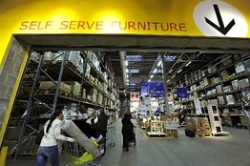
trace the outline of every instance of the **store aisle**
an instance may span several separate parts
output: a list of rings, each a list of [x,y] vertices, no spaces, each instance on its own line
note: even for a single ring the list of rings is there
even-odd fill
[[[228,137],[201,137],[189,138],[184,135],[184,129],[179,129],[179,138],[158,138],[160,137],[149,138],[145,137],[145,136],[139,127],[136,128],[137,144],[134,148],[134,146],[130,147],[129,152],[123,151],[122,148],[121,124],[120,120],[113,124],[115,128],[111,130],[110,135],[114,135],[111,137],[116,143],[116,147],[109,147],[106,156],[102,160],[103,165],[106,166],[162,166],[166,165],[171,166],[250,166],[250,160],[249,158],[250,154],[250,136],[247,130],[231,128],[224,128],[225,131],[229,131],[232,135]]]
[[[184,135],[184,129],[182,128],[178,130],[179,134],[179,138],[147,138],[139,127],[136,127],[137,146],[132,145],[129,150],[129,152],[123,151],[122,146],[121,124],[121,120],[119,120],[110,126],[108,134],[111,140],[115,141],[116,147],[107,147],[107,154],[102,158],[101,163],[105,166],[177,166],[250,166],[250,136],[247,130],[231,128],[224,128],[225,131],[229,131],[231,135],[228,137],[201,137],[189,138]],[[23,159],[14,161],[9,159],[6,166],[28,166],[35,165],[35,158],[27,160],[28,159]],[[65,154],[61,156],[61,164],[65,166],[66,160]]]

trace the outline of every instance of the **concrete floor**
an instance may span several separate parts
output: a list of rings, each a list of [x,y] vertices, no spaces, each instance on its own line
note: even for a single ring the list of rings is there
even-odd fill
[[[110,128],[109,137],[116,142],[116,147],[107,147],[107,153],[101,160],[102,166],[162,166],[166,165],[171,166],[250,166],[250,136],[248,130],[231,128],[224,127],[224,131],[230,132],[230,136],[204,137],[200,137],[190,138],[185,136],[184,131],[184,127],[178,130],[179,134],[179,138],[169,138],[153,137],[147,138],[139,127],[136,128],[136,134],[137,144],[136,146],[132,145],[128,152],[122,150],[121,123],[119,119],[116,123],[112,124],[113,128]],[[29,159],[7,160],[7,166],[20,166],[35,165],[35,158]],[[65,165],[66,161],[67,161],[64,153],[61,157],[61,165]]]

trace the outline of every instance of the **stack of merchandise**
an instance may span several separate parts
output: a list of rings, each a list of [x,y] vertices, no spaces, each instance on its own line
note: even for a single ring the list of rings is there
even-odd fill
[[[211,130],[209,122],[207,118],[198,118],[197,129],[197,133],[200,137],[203,136],[210,136],[211,134]]]
[[[177,121],[172,120],[172,122],[170,119],[169,121],[165,121],[164,126],[164,133],[166,133],[166,136],[169,137],[178,137],[178,132],[177,128],[178,130],[178,125]]]
[[[191,137],[195,137],[196,127],[196,122],[195,118],[191,117],[186,117],[185,120],[186,127],[185,132],[186,136]]]
[[[186,129],[191,131],[196,132],[196,119],[193,117],[186,117],[185,119]]]

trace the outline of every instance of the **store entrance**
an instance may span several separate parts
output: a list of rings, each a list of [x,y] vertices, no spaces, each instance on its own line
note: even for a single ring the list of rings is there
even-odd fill
[[[23,156],[35,156],[36,150],[34,144],[34,137],[55,108],[77,110],[72,112],[73,118],[81,118],[85,115],[104,108],[108,109],[112,117],[110,120],[114,121],[119,117],[118,113],[123,112],[135,112],[135,117],[139,118],[139,106],[140,98],[137,98],[135,102],[130,99],[130,94],[140,92],[140,82],[157,82],[162,81],[163,69],[162,65],[158,65],[159,58],[166,58],[164,62],[168,92],[173,96],[169,100],[173,115],[178,122],[180,119],[181,115],[194,115],[196,110],[191,96],[186,99],[181,99],[176,96],[176,87],[183,87],[187,88],[200,87],[204,77],[209,76],[208,84],[202,88],[202,92],[193,95],[198,98],[205,99],[218,99],[216,94],[213,92],[221,82],[215,79],[223,77],[219,72],[202,75],[202,70],[212,69],[216,71],[213,67],[218,66],[223,67],[219,71],[227,71],[231,76],[233,68],[241,62],[245,62],[249,58],[248,49],[249,40],[218,39],[177,37],[145,36],[98,36],[92,35],[88,36],[52,35],[21,35],[16,37],[17,40],[32,46],[27,63],[12,110],[4,146],[15,147],[16,151],[9,151],[10,155]],[[155,112],[160,108],[162,113],[165,111],[163,99],[154,99],[148,96],[152,104],[157,102],[158,106],[150,107],[151,116],[156,116]],[[237,108],[238,101],[233,104],[233,109],[226,106],[226,94],[220,93],[224,100],[220,104],[228,109],[223,113],[229,113],[235,111],[235,106]],[[241,73],[247,71],[240,68],[237,77],[241,80],[245,79],[249,76]],[[223,81],[221,87],[226,86],[236,77],[229,78],[229,75]],[[207,111],[203,108],[201,116],[207,116]],[[163,128],[156,128],[152,130],[163,132]],[[233,118],[229,115],[228,117],[231,122]],[[241,121],[239,113],[236,117]],[[142,127],[148,127],[145,122]],[[133,107],[138,107],[137,112]],[[138,101],[138,105],[132,105]],[[11,140],[7,136],[12,135]],[[128,57],[134,59],[129,61]],[[232,127],[233,123],[228,122]],[[134,70],[139,70],[137,74]],[[234,121],[235,125],[239,123]],[[12,131],[15,135],[10,134]]]

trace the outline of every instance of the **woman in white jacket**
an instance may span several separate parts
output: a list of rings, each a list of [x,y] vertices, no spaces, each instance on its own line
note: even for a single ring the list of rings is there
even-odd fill
[[[63,118],[63,114],[61,110],[56,110],[52,115],[50,119],[45,123],[44,130],[44,135],[39,146],[39,148],[37,154],[37,166],[45,166],[48,159],[52,166],[59,166],[59,153],[58,149],[57,140],[68,141],[73,142],[76,140],[75,139],[70,137],[66,137],[61,134],[61,123]]]

